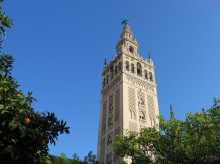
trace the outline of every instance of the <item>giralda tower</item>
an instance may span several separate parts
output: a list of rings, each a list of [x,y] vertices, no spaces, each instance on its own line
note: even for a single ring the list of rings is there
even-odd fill
[[[133,34],[125,19],[123,29],[116,47],[117,54],[109,63],[104,65],[102,75],[102,82],[101,97],[98,139],[98,150],[97,155],[98,161],[103,162],[106,164],[115,164],[119,163],[119,160],[127,160],[129,163],[129,159],[118,159],[113,150],[113,143],[117,134],[125,134],[126,129],[133,131],[139,132],[141,128],[154,126],[159,123],[156,118],[159,114],[158,102],[154,69],[153,62],[149,54],[149,60],[145,59],[138,54],[138,47],[139,45],[133,35]]]

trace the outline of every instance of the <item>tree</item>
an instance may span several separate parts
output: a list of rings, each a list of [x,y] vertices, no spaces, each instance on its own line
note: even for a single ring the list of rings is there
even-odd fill
[[[80,160],[76,153],[74,153],[73,158],[74,159],[68,159],[64,153],[61,153],[61,157],[55,156],[51,157],[51,161],[52,160],[54,164],[99,164],[98,160],[97,162],[96,159],[96,155],[92,154],[92,151],[90,151],[87,156],[84,157],[84,161]]]
[[[10,54],[0,52],[0,161],[3,163],[37,163],[40,156],[47,155],[48,149],[48,143],[55,144],[57,139],[60,134],[64,133],[69,134],[69,127],[66,127],[66,123],[62,120],[60,121],[56,118],[54,113],[39,113],[34,110],[31,105],[35,100],[32,96],[32,92],[28,92],[28,96],[24,95],[21,90],[18,90],[19,85],[11,75],[14,59]],[[8,18],[3,11],[3,10],[0,6],[0,51],[2,48],[2,43],[3,41],[2,36],[6,35],[5,29],[9,28],[13,25],[12,20]]]
[[[128,131],[126,135],[118,135],[114,143],[114,150],[116,154],[122,157],[128,156],[132,156],[132,163],[137,163],[141,164],[150,163],[204,163],[220,163],[220,111],[219,100],[214,99],[214,105],[209,109],[206,112],[204,111],[192,114],[187,112],[186,116],[186,120],[184,121],[173,119],[169,120],[165,120],[164,117],[160,116],[159,131],[155,128],[147,128],[141,129],[140,133],[132,132]],[[156,156],[156,160],[152,160],[151,154],[152,152]]]

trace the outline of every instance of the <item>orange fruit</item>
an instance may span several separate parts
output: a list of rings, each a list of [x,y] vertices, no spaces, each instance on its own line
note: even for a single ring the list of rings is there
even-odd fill
[[[28,125],[30,123],[30,119],[29,118],[25,118],[24,120]]]
[[[60,125],[59,127],[56,128],[56,131],[60,131],[61,129]]]
[[[39,144],[40,147],[42,147],[46,145],[47,144],[45,140],[40,140],[38,144]]]
[[[52,127],[51,126],[47,126],[45,129],[48,131],[51,131],[52,129]]]
[[[17,94],[17,97],[20,97],[20,94]]]

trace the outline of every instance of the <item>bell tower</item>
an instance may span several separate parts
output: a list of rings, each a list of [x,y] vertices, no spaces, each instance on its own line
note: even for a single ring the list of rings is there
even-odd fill
[[[159,116],[159,111],[157,94],[153,61],[149,53],[149,60],[145,59],[138,54],[138,49],[139,45],[133,35],[130,28],[127,23],[127,19],[123,21],[124,26],[120,36],[120,39],[115,47],[117,52],[114,58],[108,63],[110,64],[105,63],[102,74],[101,102],[100,107],[99,127],[97,160],[106,164],[119,164],[119,161],[123,160],[130,161],[130,159],[118,159],[113,150],[113,143],[116,136],[120,134],[125,134],[125,130],[127,129],[131,131],[139,132],[141,128],[155,126],[159,123],[155,116]]]

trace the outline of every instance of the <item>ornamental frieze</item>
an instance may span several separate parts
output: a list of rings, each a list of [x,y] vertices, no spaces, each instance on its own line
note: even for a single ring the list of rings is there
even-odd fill
[[[154,87],[156,86],[149,83],[135,77],[131,75],[127,74],[126,73],[126,78],[129,80],[127,81],[134,85],[144,88],[146,90],[147,90],[153,94],[154,94]]]

